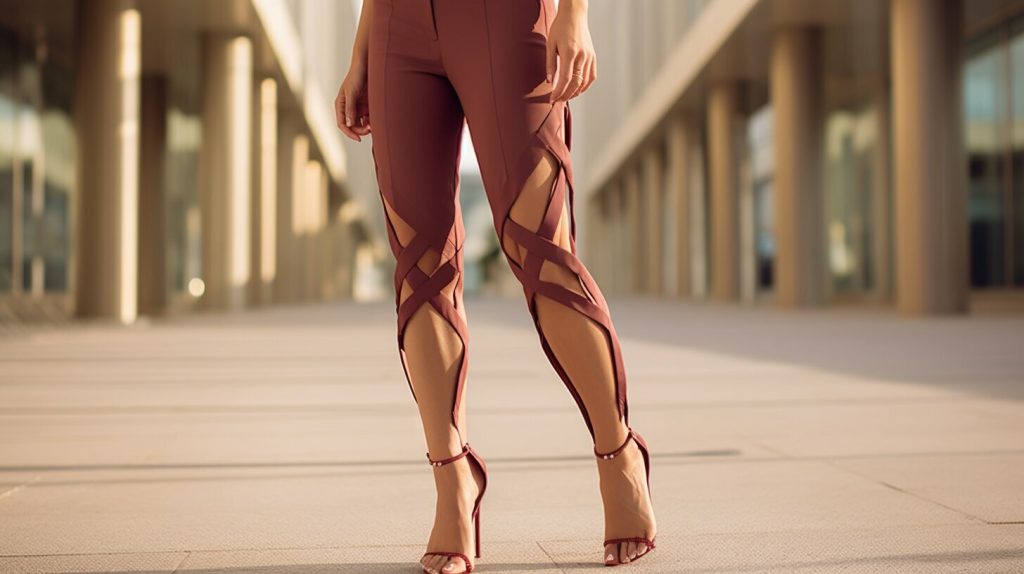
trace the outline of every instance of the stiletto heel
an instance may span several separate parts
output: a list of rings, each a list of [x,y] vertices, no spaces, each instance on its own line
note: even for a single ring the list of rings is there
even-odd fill
[[[474,503],[474,507],[471,515],[474,526],[475,557],[479,558],[481,554],[480,528],[479,521],[481,502],[487,486],[487,474],[486,465],[481,457],[466,443],[461,452],[451,457],[436,461],[431,458],[429,452],[425,453],[429,462],[434,467],[440,467],[466,457],[471,464],[475,464],[480,471],[482,478],[482,485]],[[422,556],[435,555],[461,558],[466,566],[465,573],[472,572],[474,565],[467,555],[459,552],[437,551],[428,551]],[[423,568],[423,572],[429,574],[427,570]]]
[[[476,514],[474,515],[475,537],[475,557],[477,558],[481,557],[480,542],[481,539],[480,534],[480,513],[478,507]]]
[[[612,452],[603,454],[597,451],[595,446],[594,453],[599,460],[610,460],[615,458],[624,450],[631,440],[635,440],[644,461],[649,500],[653,507],[653,497],[650,487],[650,462],[649,451],[645,440],[635,431],[628,426],[628,434],[623,444]],[[650,553],[655,547],[656,536],[651,539],[641,536],[629,537],[606,539],[603,544],[604,548],[611,544],[626,542],[644,543],[648,548],[644,553],[638,555],[629,562],[633,562]],[[605,562],[605,566],[615,566],[620,564],[618,555],[615,555],[615,562]]]

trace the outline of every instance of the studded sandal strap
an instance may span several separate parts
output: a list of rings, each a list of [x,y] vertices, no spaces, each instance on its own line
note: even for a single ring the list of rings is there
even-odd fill
[[[465,443],[461,452],[451,457],[435,461],[436,460],[431,459],[429,452],[426,453],[426,457],[431,466],[439,467],[449,463],[454,462],[466,456],[471,451],[469,444]]]
[[[467,555],[459,552],[435,551],[429,551],[424,554],[424,556],[435,555],[451,558],[457,557],[462,559],[466,566],[465,574],[472,572],[474,565]]]
[[[629,427],[626,439],[620,446],[610,453],[599,453],[595,445],[594,452],[596,457],[600,459],[612,459],[622,452],[631,440],[635,438],[635,434],[632,428]]]

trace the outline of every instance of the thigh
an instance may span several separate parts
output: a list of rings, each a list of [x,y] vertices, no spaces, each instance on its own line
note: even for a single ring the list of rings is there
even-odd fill
[[[433,0],[436,6],[438,31],[445,66],[464,108],[499,237],[505,228],[505,222],[524,187],[539,174],[561,169],[553,199],[571,199],[571,160],[567,144],[568,103],[548,100],[553,84],[546,79],[546,39],[554,16],[554,0],[481,0],[473,3],[456,0]],[[538,231],[543,218],[552,217],[546,236],[551,237],[560,216],[566,215],[558,204],[545,213],[534,213],[534,221],[526,223],[532,231]]]
[[[371,27],[368,60],[368,98],[373,157],[379,189],[388,211],[389,234],[396,253],[406,247],[413,235],[419,236],[424,250],[431,248],[443,252],[452,232],[460,223],[457,198],[459,156],[465,117],[457,95],[431,55],[432,40],[424,18],[429,18],[429,12],[409,10],[406,0],[377,0]]]

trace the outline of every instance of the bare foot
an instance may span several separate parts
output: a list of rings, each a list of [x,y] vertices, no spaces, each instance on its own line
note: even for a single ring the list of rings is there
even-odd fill
[[[434,525],[427,546],[427,551],[450,552],[459,552],[469,557],[473,556],[474,545],[471,515],[475,501],[483,484],[483,477],[472,463],[465,457],[454,462],[438,467],[433,467],[437,494]],[[420,562],[424,569],[433,574],[458,574],[466,572],[467,566],[462,558],[439,555],[424,555]]]
[[[648,491],[645,466],[641,451],[634,440],[630,440],[621,453],[612,459],[597,459],[605,518],[605,539],[635,537],[643,537],[653,541],[656,534],[656,523]],[[624,542],[610,544],[605,547],[604,558],[605,563],[626,563],[647,552],[649,548],[643,542]]]

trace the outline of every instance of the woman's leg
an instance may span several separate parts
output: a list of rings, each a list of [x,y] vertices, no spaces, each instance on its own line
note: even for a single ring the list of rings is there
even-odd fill
[[[576,253],[572,196],[571,129],[567,104],[549,102],[552,85],[545,78],[545,45],[554,11],[553,0],[530,2],[460,2],[456,0],[434,0],[442,55],[467,116],[499,238],[510,266],[522,284],[545,354],[576,401],[597,448],[601,452],[613,451],[627,438],[628,424],[625,373],[618,338],[603,294]],[[599,465],[606,518],[606,538],[641,536],[655,537],[655,521],[648,497],[644,465],[637,445],[631,442],[620,456]],[[607,549],[624,558],[642,551],[635,543]]]
[[[423,11],[424,4],[398,0],[382,2],[374,12],[368,65],[369,110],[372,133],[372,150],[389,240],[396,262],[394,282],[399,358],[419,411],[430,457],[438,461],[460,452],[467,439],[462,394],[466,379],[468,332],[462,297],[464,228],[459,205],[459,156],[465,115],[452,86],[441,72],[435,44],[430,41],[430,11]],[[437,491],[435,521],[426,550],[460,552],[469,555],[473,546],[470,513],[480,486],[467,457],[450,464],[432,468]],[[423,566],[440,571],[449,559],[431,554],[422,559]],[[466,566],[456,558],[451,572],[463,572]]]

